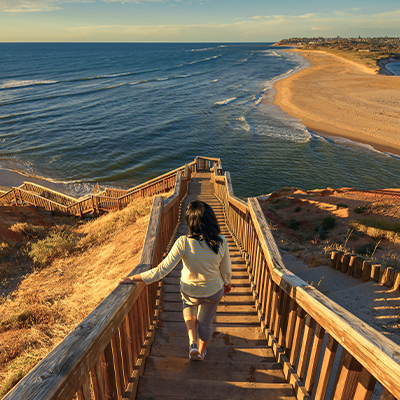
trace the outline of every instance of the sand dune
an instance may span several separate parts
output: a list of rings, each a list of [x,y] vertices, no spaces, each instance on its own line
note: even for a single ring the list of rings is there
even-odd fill
[[[359,142],[368,144],[379,150],[396,154],[400,154],[400,76],[377,75],[373,70],[330,54],[318,51],[311,52],[296,50],[310,62],[311,66],[277,82],[274,87],[277,91],[273,102],[278,105],[288,114],[299,119],[312,131],[327,136],[340,136]]]

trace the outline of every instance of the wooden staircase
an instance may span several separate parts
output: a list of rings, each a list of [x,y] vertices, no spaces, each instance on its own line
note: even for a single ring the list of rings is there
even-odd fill
[[[223,206],[214,195],[209,172],[201,172],[192,176],[187,195],[183,202],[181,210],[181,224],[177,231],[176,238],[187,233],[187,226],[183,216],[188,203],[196,199],[204,201],[212,206],[220,223],[222,234],[227,237],[232,261],[232,292],[224,296],[218,308],[213,327],[213,334],[204,361],[189,361],[188,356],[189,344],[185,325],[182,314],[182,305],[179,286],[181,263],[164,279],[162,287],[159,320],[154,342],[144,370],[144,374],[140,379],[137,394],[137,400],[154,399],[247,399],[296,399],[292,385],[285,382],[281,365],[277,363],[271,347],[268,346],[261,330],[248,277],[246,263],[225,225]]]

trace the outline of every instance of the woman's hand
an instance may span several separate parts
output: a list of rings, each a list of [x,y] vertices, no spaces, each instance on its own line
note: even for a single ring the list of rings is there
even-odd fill
[[[141,277],[141,274],[139,274],[129,277],[124,277],[120,278],[119,282],[117,283],[122,284],[132,284],[136,282],[140,282],[143,281]]]
[[[231,290],[231,284],[229,283],[228,285],[224,285],[224,294],[226,294],[230,292]]]

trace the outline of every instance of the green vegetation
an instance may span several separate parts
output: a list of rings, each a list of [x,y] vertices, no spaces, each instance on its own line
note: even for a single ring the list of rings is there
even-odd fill
[[[375,252],[379,245],[379,241],[378,243],[374,241],[363,245],[357,248],[355,252],[357,253],[355,254],[363,255],[372,256]]]
[[[364,65],[370,68],[376,69],[379,60],[390,58],[398,58],[400,61],[400,38],[392,37],[362,38],[340,38],[342,37],[332,38],[315,37],[313,38],[296,38],[284,39],[276,44],[280,46],[295,46],[302,49],[309,50],[319,50],[334,54],[341,57]]]
[[[363,213],[367,210],[366,209],[365,207],[358,206],[360,207],[356,207],[354,210],[354,212],[358,214]]]
[[[323,220],[321,226],[323,230],[330,230],[334,228],[336,224],[336,219],[331,215],[327,215]]]
[[[49,263],[57,257],[65,257],[72,253],[75,248],[77,243],[77,239],[76,235],[63,232],[51,232],[50,235],[43,239],[31,244],[31,248],[28,254],[33,259],[34,263],[42,267]]]
[[[371,227],[378,229],[389,231],[393,232],[400,233],[400,224],[398,223],[376,218],[370,217],[366,217],[359,220],[357,221],[360,223],[366,226]]]
[[[300,221],[299,221],[294,218],[292,219],[288,222],[287,227],[294,230],[298,230],[301,224]]]
[[[342,203],[338,203],[337,205],[337,209],[344,208],[348,208],[348,206],[347,205]]]

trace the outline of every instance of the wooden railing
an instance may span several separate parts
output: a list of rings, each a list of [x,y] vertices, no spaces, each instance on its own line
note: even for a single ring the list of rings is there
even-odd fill
[[[82,217],[86,214],[91,213],[97,214],[102,211],[112,211],[119,210],[125,207],[136,198],[150,196],[168,192],[174,189],[177,175],[179,172],[183,173],[186,180],[190,180],[191,173],[198,170],[198,160],[195,161],[135,187],[126,191],[114,189],[108,189],[96,195],[92,195],[78,200],[74,198],[33,183],[26,182],[18,188],[14,188],[0,196],[0,204],[8,204],[14,201],[17,202],[26,203],[43,208],[54,213],[69,216],[77,216]],[[201,158],[202,169],[206,168],[214,159],[210,160],[206,164],[207,158]]]
[[[216,193],[223,203],[228,227],[247,261],[249,279],[251,283],[261,325],[278,361],[282,364],[286,380],[293,384],[298,399],[324,399],[328,391],[331,399],[370,399],[375,387],[379,393],[378,381],[383,387],[380,400],[400,399],[400,347],[322,294],[303,280],[294,275],[284,267],[280,254],[259,204],[256,198],[248,199],[247,203],[234,196],[229,173],[219,177],[215,170],[212,178]],[[338,366],[334,364],[335,357],[340,360]]]
[[[80,400],[99,399],[134,399],[138,378],[144,367],[144,359],[148,354],[154,335],[158,312],[158,283],[147,286],[143,283],[131,285],[120,285],[85,319],[6,396],[3,400],[27,400],[34,399],[47,400],[52,399],[69,400],[76,397]],[[179,220],[181,199],[186,195],[188,179],[182,177],[182,171],[177,171],[174,195],[165,200],[160,196],[154,198],[150,219],[140,262],[130,275],[139,273],[155,266],[161,261],[170,244]]]

